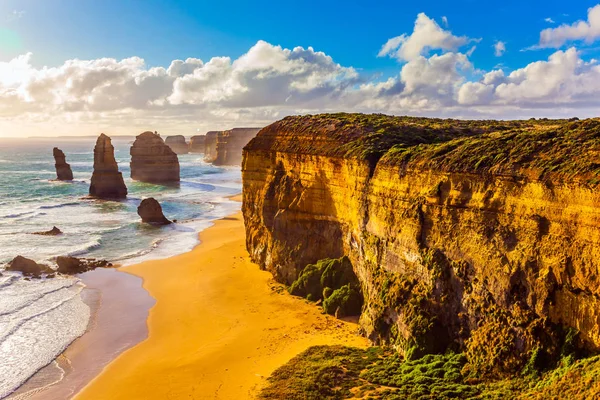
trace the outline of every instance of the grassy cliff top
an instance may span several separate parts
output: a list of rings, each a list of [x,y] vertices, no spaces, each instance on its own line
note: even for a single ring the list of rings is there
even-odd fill
[[[537,119],[510,121],[480,120],[462,120],[410,117],[397,117],[378,114],[356,114],[338,113],[288,117],[272,124],[261,130],[258,135],[246,148],[250,151],[263,150],[362,159],[408,169],[433,169],[446,172],[503,174],[512,175],[519,173],[541,177],[548,174],[569,175],[583,175],[593,183],[600,174],[600,119],[572,120]]]

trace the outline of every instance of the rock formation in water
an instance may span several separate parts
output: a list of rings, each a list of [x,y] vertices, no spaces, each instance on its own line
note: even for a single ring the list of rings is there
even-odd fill
[[[114,148],[109,137],[102,133],[97,140],[94,150],[94,166],[89,193],[92,196],[107,199],[118,199],[127,197],[127,190],[121,173],[118,168],[114,155]]]
[[[183,135],[172,135],[174,136],[169,136],[165,139],[165,143],[177,154],[187,154],[189,151],[189,147]]]
[[[66,161],[66,157],[63,151],[55,147],[53,150],[53,156],[55,160],[55,166],[58,180],[73,180],[73,174],[70,165]]]
[[[216,159],[217,155],[217,145],[218,135],[222,135],[223,131],[209,131],[205,136],[205,140],[204,161],[210,163],[212,163]]]
[[[158,201],[153,198],[147,198],[142,200],[137,210],[138,214],[142,219],[142,222],[154,224],[159,225],[164,225],[172,223],[163,215],[162,208]]]
[[[191,137],[189,143],[189,152],[192,153],[204,153],[205,151],[205,140],[206,136],[204,135],[197,135]]]
[[[32,260],[18,255],[11,261],[7,264],[5,269],[8,271],[15,271],[22,272],[26,276],[31,276],[38,277],[44,274],[50,274],[56,272],[48,266],[41,264],[39,264]]]
[[[105,260],[99,260],[88,258],[79,258],[68,256],[59,256],[56,260],[58,267],[57,272],[68,275],[72,275],[81,273],[92,270],[97,268],[101,268],[112,267],[111,263]]]
[[[242,150],[247,143],[257,134],[260,128],[235,128],[223,132],[222,134],[217,136],[216,151],[216,155],[213,163],[216,165],[240,165],[242,160]]]
[[[365,334],[375,342],[392,344],[405,353],[415,355],[452,348],[463,350],[471,362],[482,371],[518,369],[534,352],[555,360],[572,331],[577,334],[576,346],[595,351],[600,349],[600,171],[596,140],[600,133],[600,120],[465,121],[352,114],[336,114],[286,118],[265,128],[245,147],[242,167],[243,181],[243,208],[248,250],[255,263],[272,272],[277,280],[291,284],[306,266],[326,258],[349,257],[365,297],[360,323]]]
[[[49,236],[57,236],[62,234],[63,233],[60,229],[55,226],[53,226],[53,228],[51,230],[47,231],[33,232],[32,234],[38,235]]]
[[[130,165],[131,169],[131,178],[138,181],[153,183],[159,183],[180,182],[180,166],[177,155],[163,140],[158,134],[148,131],[136,136],[135,141],[130,149],[131,161]]]

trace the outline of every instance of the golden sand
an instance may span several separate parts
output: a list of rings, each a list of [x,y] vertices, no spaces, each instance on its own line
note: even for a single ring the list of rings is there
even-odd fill
[[[357,335],[357,325],[322,314],[319,308],[299,298],[291,296],[264,271],[250,261],[245,249],[243,217],[239,214],[221,220],[200,234],[201,244],[190,252],[164,260],[150,261],[121,269],[144,278],[144,288],[158,301],[151,310],[148,321],[149,338],[119,356],[75,398],[79,400],[102,399],[252,399],[270,374],[277,368],[308,347],[323,344],[341,344],[363,347],[367,345],[367,340]]]

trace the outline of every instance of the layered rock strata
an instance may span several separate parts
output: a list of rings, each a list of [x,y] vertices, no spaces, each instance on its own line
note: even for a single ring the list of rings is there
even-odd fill
[[[131,178],[139,181],[153,183],[159,183],[180,182],[180,166],[177,155],[163,140],[158,134],[148,131],[137,136],[130,150],[131,160]]]
[[[55,147],[53,150],[53,156],[55,160],[55,167],[57,175],[57,180],[61,180],[66,181],[73,180],[73,174],[70,165],[66,161],[66,157],[63,151]]]
[[[209,131],[205,136],[204,162],[213,163],[217,156],[217,145],[218,135],[222,135],[223,131]]]
[[[483,373],[488,368],[511,369],[538,350],[550,357],[556,357],[568,332],[576,332],[580,348],[600,350],[600,196],[596,188],[600,180],[600,160],[595,139],[600,135],[600,120],[461,121],[351,114],[288,117],[261,130],[245,148],[242,169],[247,248],[253,260],[274,274],[277,280],[290,284],[305,266],[325,258],[349,256],[360,282],[365,301],[360,322],[363,331],[375,342],[392,344],[407,354],[442,351],[449,346],[465,350],[472,361],[479,360]],[[491,336],[499,343],[489,346]]]
[[[242,160],[242,150],[247,143],[257,134],[260,128],[235,128],[223,132],[222,134],[217,136],[216,151],[216,155],[213,163],[216,165],[240,165]]]
[[[107,199],[120,199],[127,197],[127,190],[121,172],[119,172],[117,163],[114,156],[114,148],[109,137],[102,133],[98,138],[94,150],[94,163],[89,194],[95,197]]]
[[[183,135],[175,135],[173,136],[169,136],[165,139],[165,143],[177,154],[187,154],[189,151],[189,147]]]
[[[205,140],[206,136],[204,135],[197,135],[191,137],[189,143],[189,152],[192,153],[204,153],[205,151]]]

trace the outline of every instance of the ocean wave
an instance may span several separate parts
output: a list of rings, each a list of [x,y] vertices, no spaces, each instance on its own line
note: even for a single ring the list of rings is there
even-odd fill
[[[68,253],[69,256],[73,256],[74,257],[83,255],[91,251],[92,250],[97,249],[101,247],[101,241],[99,237],[93,237],[93,239],[88,242],[81,247]]]
[[[118,262],[132,259],[144,256],[150,253],[159,247],[159,246],[165,239],[161,238],[156,240],[152,242],[150,248],[143,249],[120,257],[113,260],[114,262]]]
[[[27,211],[9,214],[1,216],[0,215],[0,219],[9,219],[18,218],[22,216],[24,216],[35,213],[35,211],[31,210],[33,211]]]
[[[61,208],[71,206],[81,205],[80,204],[79,202],[65,202],[67,203],[63,203],[51,205],[43,205],[38,207],[38,209],[48,209]]]

